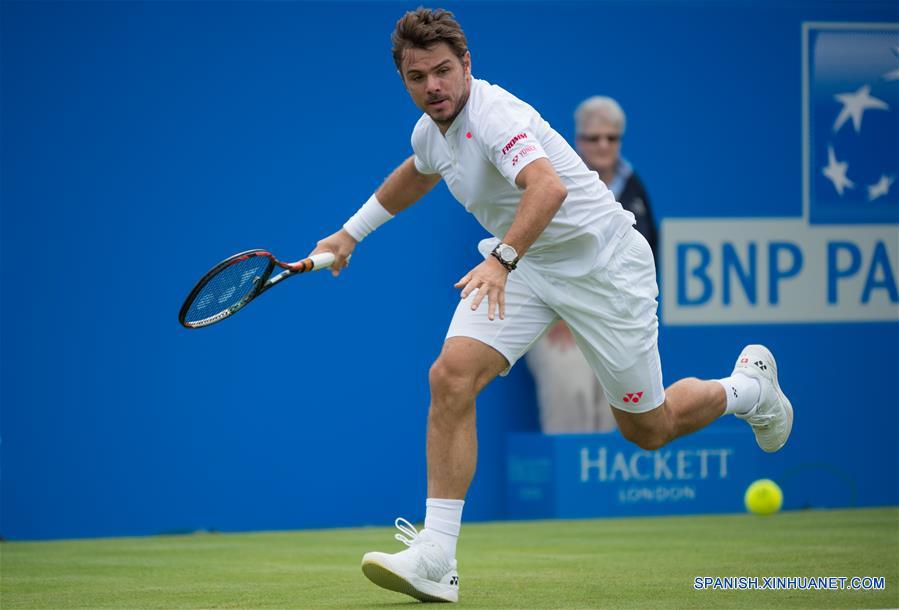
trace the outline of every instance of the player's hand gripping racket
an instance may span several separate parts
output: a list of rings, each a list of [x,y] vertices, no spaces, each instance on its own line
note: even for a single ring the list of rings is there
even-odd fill
[[[255,298],[290,276],[331,267],[335,258],[331,252],[320,253],[293,263],[285,263],[278,260],[268,251],[255,249],[243,252],[232,256],[216,265],[202,277],[187,297],[179,313],[179,323],[188,328],[201,328],[229,317],[244,307]],[[283,269],[278,274],[272,277],[275,268]]]

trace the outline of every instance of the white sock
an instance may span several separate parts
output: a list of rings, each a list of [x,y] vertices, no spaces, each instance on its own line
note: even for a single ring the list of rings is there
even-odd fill
[[[431,539],[437,542],[445,551],[451,560],[455,558],[457,542],[461,527],[461,519],[464,500],[428,498],[426,502],[425,530]]]
[[[731,376],[717,380],[723,386],[727,398],[725,414],[744,414],[749,412],[758,402],[760,395],[760,386],[758,380],[741,373],[736,373]]]

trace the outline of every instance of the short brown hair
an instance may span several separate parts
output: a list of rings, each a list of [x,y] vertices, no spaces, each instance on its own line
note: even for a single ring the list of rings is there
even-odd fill
[[[431,9],[420,7],[414,11],[409,11],[399,19],[391,38],[393,46],[392,53],[397,69],[401,71],[401,65],[405,49],[414,48],[426,49],[437,43],[443,42],[447,43],[455,55],[462,61],[468,50],[466,37],[452,12],[441,9]]]

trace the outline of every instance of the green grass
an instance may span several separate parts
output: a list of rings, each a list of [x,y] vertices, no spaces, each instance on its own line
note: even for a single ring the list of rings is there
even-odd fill
[[[764,518],[748,515],[570,521],[509,522],[465,525],[459,547],[461,605],[472,608],[874,608],[899,607],[899,508],[832,511],[790,512]],[[360,572],[360,555],[369,550],[398,550],[403,547],[392,539],[392,528],[366,528],[293,532],[37,542],[6,542],[0,545],[2,608],[385,608],[418,605],[416,600],[374,587]],[[885,591],[694,591],[693,577],[704,576],[885,576]]]

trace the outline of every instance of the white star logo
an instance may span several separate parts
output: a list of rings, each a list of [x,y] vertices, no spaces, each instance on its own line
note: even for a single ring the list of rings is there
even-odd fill
[[[846,175],[848,168],[848,162],[837,162],[833,146],[828,146],[828,157],[829,161],[827,166],[822,169],[822,173],[832,182],[839,195],[842,197],[845,187],[854,188],[854,184]]]
[[[892,176],[888,176],[884,174],[877,183],[868,186],[868,200],[871,201],[880,197],[888,194],[891,186],[893,183],[895,178]]]
[[[833,131],[836,133],[851,116],[856,133],[860,132],[862,120],[862,116],[865,110],[870,109],[877,109],[886,110],[890,108],[886,102],[870,96],[870,86],[865,84],[854,93],[846,93],[838,94],[833,96],[844,105],[834,124]]]
[[[883,79],[888,81],[899,80],[899,69],[895,69],[884,74],[882,76]],[[899,46],[892,48],[893,53],[899,58]]]

